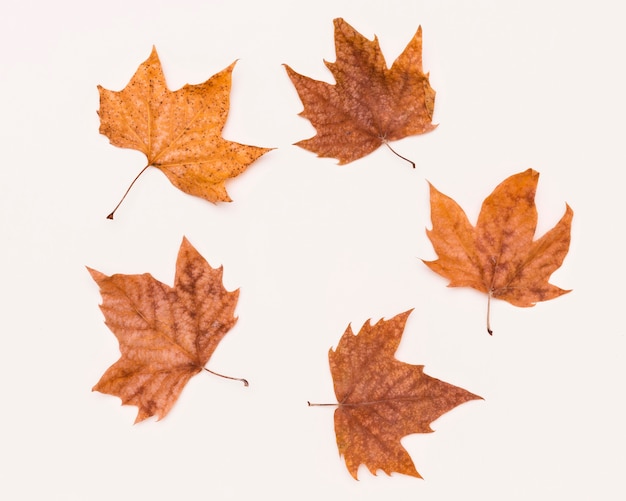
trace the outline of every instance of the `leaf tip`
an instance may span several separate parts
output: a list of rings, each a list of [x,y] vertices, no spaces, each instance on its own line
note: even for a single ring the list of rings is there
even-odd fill
[[[408,318],[409,315],[413,312],[415,308],[414,307],[407,310],[402,313],[398,314],[397,317],[404,317]]]
[[[237,58],[229,65],[223,70],[221,71],[223,72],[232,73],[232,72],[236,65],[239,60],[239,58]]]
[[[94,281],[98,282],[107,277],[106,275],[88,266],[84,266],[90,274]]]

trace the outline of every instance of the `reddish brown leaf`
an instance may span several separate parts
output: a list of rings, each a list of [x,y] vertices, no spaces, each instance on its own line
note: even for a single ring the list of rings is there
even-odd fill
[[[426,133],[436,128],[432,123],[435,94],[422,67],[422,34],[421,27],[389,70],[376,38],[372,41],[366,39],[342,19],[334,19],[335,33],[336,63],[325,63],[334,76],[336,86],[303,76],[286,66],[287,71],[304,105],[304,110],[300,115],[311,121],[317,132],[313,138],[301,141],[297,145],[314,152],[319,156],[337,158],[340,164],[345,164],[369,154],[383,144],[409,136]]]
[[[537,240],[533,240],[537,223],[537,212],[535,204],[535,194],[539,173],[530,169],[504,180],[483,203],[476,227],[471,225],[464,212],[455,201],[430,186],[432,229],[426,231],[439,258],[434,261],[424,261],[427,266],[437,273],[450,280],[449,287],[471,287],[487,294],[489,298],[499,298],[519,307],[531,307],[537,302],[555,298],[570,291],[551,285],[548,281],[553,272],[560,267],[569,249],[571,224],[573,216],[572,210],[567,204],[565,214],[553,229]],[[491,332],[488,318],[488,331]]]
[[[161,170],[176,187],[189,194],[203,198],[211,202],[232,201],[225,190],[225,181],[240,174],[254,161],[270,149],[244,145],[226,140],[221,135],[225,125],[230,105],[231,75],[235,62],[202,84],[185,86],[175,92],[168,90],[157,53],[153,47],[151,55],[138,69],[127,86],[120,92],[111,91],[98,86],[100,94],[100,132],[108,137],[114,146],[139,150],[147,156],[147,166],[153,166]]]
[[[123,405],[134,405],[138,407],[137,423],[155,414],[160,420],[170,411],[189,379],[203,369],[222,339],[235,323],[234,313],[239,291],[227,292],[222,285],[222,269],[213,269],[187,240],[183,238],[176,265],[175,283],[173,289],[155,279],[149,274],[107,276],[93,269],[88,269],[99,286],[103,301],[101,306],[107,325],[118,338],[121,356],[104,374],[93,390],[121,397]]]
[[[455,407],[465,402],[482,398],[462,389],[424,374],[422,365],[413,365],[399,361],[394,356],[400,343],[406,321],[411,310],[386,320],[380,320],[374,325],[366,323],[355,337],[349,325],[336,348],[329,351],[329,361],[338,405],[334,416],[337,445],[351,475],[357,480],[358,467],[363,463],[374,475],[379,469],[388,474],[396,472],[421,478],[407,452],[399,441],[408,434],[432,432],[431,422]]]

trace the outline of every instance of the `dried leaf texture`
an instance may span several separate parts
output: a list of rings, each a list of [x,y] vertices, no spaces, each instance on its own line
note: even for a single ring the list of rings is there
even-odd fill
[[[93,269],[88,269],[99,286],[103,301],[101,308],[107,325],[118,339],[121,356],[103,375],[93,390],[120,397],[123,405],[134,405],[138,407],[137,423],[155,414],[160,420],[170,411],[189,379],[202,370],[225,335],[235,324],[234,312],[239,291],[227,292],[222,285],[222,269],[213,269],[187,240],[183,239],[177,260],[174,288],[170,287],[153,278],[150,274],[107,276]]]
[[[139,150],[146,155],[149,166],[155,166],[164,173],[174,186],[189,194],[203,198],[211,202],[231,201],[225,187],[225,181],[240,174],[254,161],[270,149],[244,145],[223,139],[221,135],[226,122],[230,104],[231,76],[235,63],[199,85],[187,85],[176,91],[170,91],[167,87],[159,58],[154,47],[151,55],[138,69],[127,86],[121,92],[111,91],[98,86],[100,94],[100,132],[108,137],[114,146]]]
[[[324,62],[334,76],[336,86],[295,73],[288,65],[286,69],[304,105],[304,110],[300,115],[310,120],[318,133],[313,138],[301,141],[296,144],[321,156],[337,158],[340,164],[346,164],[367,155],[385,143],[413,135],[426,133],[436,128],[432,123],[435,94],[429,83],[429,76],[422,71],[422,32],[421,27],[389,70],[376,37],[372,42],[361,35],[342,19],[334,19],[336,56],[336,63]]]
[[[569,249],[573,210],[567,205],[563,216],[554,228],[537,240],[533,240],[537,223],[535,196],[539,173],[530,169],[505,179],[484,201],[475,228],[470,224],[465,213],[455,201],[430,186],[432,229],[426,231],[439,258],[434,261],[423,261],[430,269],[450,280],[449,287],[472,287],[493,297],[507,301],[516,306],[529,307],[538,302],[555,298],[570,291],[552,285],[548,281],[553,272],[560,267]]]
[[[396,472],[421,478],[411,458],[399,441],[408,434],[433,432],[430,423],[453,408],[465,402],[481,398],[463,389],[424,374],[422,365],[412,365],[397,360],[394,355],[399,346],[406,321],[411,309],[388,320],[380,320],[375,325],[365,324],[355,337],[349,325],[336,349],[329,351],[329,359],[338,405],[334,417],[337,443],[340,454],[345,458],[346,466],[352,476],[357,479],[358,468],[363,463],[374,475],[379,469],[388,474]]]

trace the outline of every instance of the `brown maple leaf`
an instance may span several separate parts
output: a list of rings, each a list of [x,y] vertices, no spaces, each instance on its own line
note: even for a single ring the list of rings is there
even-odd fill
[[[134,405],[138,407],[136,423],[154,415],[161,419],[170,411],[189,379],[203,370],[219,375],[204,367],[222,339],[235,323],[234,313],[239,291],[227,292],[222,285],[222,269],[213,269],[184,237],[178,255],[174,288],[170,287],[153,278],[150,274],[132,275],[117,274],[109,276],[92,269],[87,268],[99,286],[103,301],[101,308],[108,326],[118,339],[121,356],[103,375],[92,390],[120,397],[123,405]]]
[[[388,70],[376,37],[372,42],[361,35],[342,19],[334,19],[335,33],[336,63],[324,62],[335,78],[336,86],[298,74],[288,66],[285,67],[304,105],[304,110],[300,115],[308,119],[316,129],[318,135],[295,144],[322,156],[337,158],[340,164],[345,164],[371,153],[383,144],[409,136],[429,132],[436,127],[432,122],[435,94],[429,83],[429,76],[422,70],[422,33],[421,26],[402,53]]]
[[[308,404],[313,405],[337,405],[334,416],[336,438],[339,451],[345,460],[348,471],[356,480],[359,466],[363,464],[375,475],[379,469],[389,475],[394,472],[421,478],[411,458],[399,441],[408,434],[433,432],[430,423],[462,403],[482,398],[463,389],[424,374],[422,365],[413,365],[399,361],[394,356],[400,343],[406,321],[412,309],[387,320],[380,320],[374,325],[366,323],[355,337],[349,325],[335,350],[329,350],[329,362],[338,404]]]
[[[539,173],[530,169],[505,179],[484,201],[475,228],[470,224],[465,213],[455,201],[442,194],[430,184],[432,230],[426,231],[438,256],[437,260],[424,262],[430,269],[450,280],[449,287],[471,287],[488,294],[487,321],[487,331],[492,334],[489,317],[490,303],[491,298],[498,298],[520,307],[534,306],[536,302],[555,298],[570,291],[552,285],[548,281],[553,272],[560,267],[569,249],[570,233],[573,211],[566,203],[566,212],[555,227],[537,240],[533,240],[537,223],[535,196]]]
[[[224,139],[221,135],[225,125],[230,105],[231,76],[235,62],[203,83],[196,85],[187,85],[176,91],[170,91],[167,87],[156,49],[153,48],[151,55],[138,69],[127,86],[120,92],[111,91],[98,86],[100,94],[100,133],[106,135],[115,146],[143,151],[147,158],[147,164],[137,177],[152,165],[163,172],[174,186],[187,193],[215,203],[219,201],[232,201],[226,192],[225,181],[240,174],[254,161],[270,149],[244,145]],[[108,217],[112,219],[117,206]]]

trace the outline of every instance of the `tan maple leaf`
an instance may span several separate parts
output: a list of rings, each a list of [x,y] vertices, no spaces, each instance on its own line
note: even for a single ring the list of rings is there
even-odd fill
[[[491,297],[501,299],[520,307],[534,306],[536,302],[549,300],[569,292],[547,282],[553,272],[560,267],[569,249],[573,210],[566,204],[566,212],[555,226],[538,240],[534,240],[538,216],[535,201],[535,194],[539,176],[539,172],[529,169],[504,180],[483,202],[476,226],[472,226],[460,206],[452,199],[430,186],[432,230],[426,231],[438,256],[437,260],[423,262],[432,270],[450,280],[449,287],[470,287],[488,294],[487,321],[487,330],[491,334],[489,315]]]
[[[297,73],[286,64],[286,69],[304,105],[304,110],[300,115],[310,120],[317,132],[316,136],[295,144],[314,152],[319,156],[337,158],[340,164],[346,164],[369,154],[382,145],[408,136],[426,133],[436,128],[432,123],[435,94],[429,83],[429,75],[422,71],[422,32],[421,27],[389,70],[376,37],[372,41],[365,38],[340,17],[334,20],[335,33],[336,63],[324,62],[335,78],[336,85],[312,79]]]
[[[462,403],[482,398],[465,390],[425,374],[422,365],[413,365],[397,360],[395,354],[399,346],[406,321],[412,309],[387,320],[380,320],[374,325],[366,322],[356,336],[349,325],[335,350],[329,350],[329,362],[338,404],[308,404],[313,405],[337,405],[334,415],[336,439],[339,451],[344,458],[348,471],[357,480],[359,465],[365,465],[374,475],[380,470],[389,475],[394,472],[421,478],[411,458],[399,441],[408,434],[433,432],[430,424],[439,417]]]
[[[120,397],[123,405],[134,405],[138,407],[136,423],[154,415],[161,419],[170,411],[189,379],[203,370],[222,376],[204,367],[220,342],[236,321],[234,314],[239,291],[227,292],[222,285],[222,269],[213,269],[184,237],[178,255],[174,288],[170,287],[153,278],[150,274],[132,275],[117,274],[110,276],[89,268],[90,273],[99,286],[103,301],[101,308],[108,326],[118,339],[121,356],[103,375],[92,390]]]
[[[114,146],[142,151],[147,156],[147,164],[137,177],[152,165],[163,172],[174,186],[187,193],[214,202],[231,200],[225,189],[225,181],[240,174],[254,161],[271,149],[244,145],[224,139],[221,134],[226,122],[230,106],[231,77],[235,62],[200,85],[184,85],[178,91],[170,91],[167,87],[159,58],[154,47],[149,58],[141,64],[129,83],[121,92],[111,91],[98,86],[100,94],[100,133],[106,135]],[[117,206],[108,217],[112,219]]]

